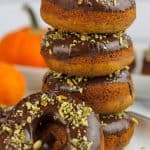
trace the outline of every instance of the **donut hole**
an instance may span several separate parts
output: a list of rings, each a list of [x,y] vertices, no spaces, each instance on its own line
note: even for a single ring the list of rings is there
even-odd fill
[[[66,145],[68,137],[67,136],[66,127],[58,120],[54,120],[54,115],[46,115],[41,117],[35,131],[35,141],[37,140],[41,140],[42,142],[42,150],[45,149],[43,150],[48,150],[53,149],[53,150],[57,149],[55,150],[63,149]]]

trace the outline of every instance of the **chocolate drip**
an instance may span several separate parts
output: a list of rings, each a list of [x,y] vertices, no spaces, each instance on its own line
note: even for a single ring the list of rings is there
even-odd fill
[[[127,10],[133,8],[135,8],[136,4],[135,5],[135,0],[49,0],[49,2],[56,4],[64,8],[65,9],[69,10],[74,9],[82,9],[86,11],[96,11],[113,12],[119,12]]]

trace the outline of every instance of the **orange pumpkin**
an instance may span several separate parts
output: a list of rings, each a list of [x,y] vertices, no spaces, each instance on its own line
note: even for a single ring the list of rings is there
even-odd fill
[[[12,66],[6,63],[0,62],[0,82],[1,86],[0,91],[0,105],[7,105],[9,106],[17,104],[24,95],[25,93],[26,85],[25,80],[23,75]]]
[[[9,63],[25,65],[40,67],[46,67],[45,63],[41,55],[40,54],[40,44],[43,36],[46,30],[40,29],[34,14],[32,10],[29,6],[25,5],[24,9],[29,13],[32,20],[32,26],[26,27],[12,33],[10,33],[4,37],[1,41],[0,46],[0,60],[5,61]]]

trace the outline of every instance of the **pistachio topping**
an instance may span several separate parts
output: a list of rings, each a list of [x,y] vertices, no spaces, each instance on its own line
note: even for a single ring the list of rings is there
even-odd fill
[[[127,66],[126,66],[121,70],[116,70],[114,73],[110,74],[109,75],[106,79],[106,80],[110,82],[110,81],[115,82],[117,79],[121,74],[122,70],[124,70],[128,72],[130,68]]]
[[[7,131],[5,132],[11,133],[12,131],[12,129],[5,124],[2,124],[1,127],[2,131]]]
[[[30,123],[32,122],[32,117],[30,116],[27,117],[27,122]]]
[[[104,128],[108,126],[106,125],[108,124],[104,123],[104,121],[100,121],[100,124],[102,128]]]
[[[110,6],[116,6],[117,5],[117,1],[119,0],[96,0],[96,2],[107,6],[107,5]]]
[[[81,104],[72,103],[68,102],[62,102],[62,103],[59,109],[59,113],[60,115],[63,119],[69,121],[67,122],[71,122],[70,123],[73,128],[83,126],[88,126],[88,122],[87,117],[91,114],[92,110],[90,107],[85,107],[85,103]]]
[[[42,141],[41,140],[37,140],[33,145],[33,150],[39,150],[42,146]]]
[[[129,46],[127,42],[128,37],[124,32],[120,32],[112,35],[117,38],[120,42],[120,45],[124,46],[126,48],[130,47]]]
[[[56,71],[49,70],[49,73],[55,78],[60,80],[58,81],[64,82],[69,88],[66,89],[70,92],[78,92],[82,94],[84,91],[84,89],[80,86],[80,82],[82,84],[86,83],[88,79],[84,77],[85,78],[81,77],[72,77],[65,75],[64,75],[60,73],[54,72]]]
[[[53,93],[51,94],[46,93],[42,93],[37,97],[29,97],[29,100],[26,101],[19,106],[14,109],[12,114],[8,117],[11,117],[6,122],[1,125],[0,130],[0,134],[1,136],[4,132],[5,138],[3,141],[6,150],[8,150],[11,146],[11,148],[20,150],[24,149],[29,149],[38,150],[42,148],[43,142],[44,141],[40,140],[34,141],[32,135],[27,135],[31,132],[26,130],[26,126],[30,126],[33,124],[34,120],[36,120],[42,116],[47,108],[51,109],[53,106],[57,111],[56,115],[54,115],[54,120],[61,118],[65,124],[71,128],[71,130],[76,130],[78,131],[76,135],[72,136],[70,140],[72,148],[77,150],[79,149],[84,150],[85,148],[90,150],[92,144],[91,140],[90,142],[86,136],[86,127],[88,127],[88,118],[91,114],[93,111],[91,107],[87,107],[84,102],[82,103],[78,103],[70,97]],[[10,120],[17,117],[18,118],[15,122],[11,121]],[[78,81],[73,81],[74,83]]]
[[[119,112],[121,113],[110,114],[106,115],[102,115],[101,118],[104,119],[109,119],[113,118],[118,119],[122,119],[126,117],[126,113],[124,112]],[[104,123],[102,122],[101,122],[102,124]]]
[[[84,149],[89,150],[91,150],[91,147],[93,143],[88,141],[86,137],[84,135],[84,137],[76,139],[75,138],[71,140],[71,149],[74,150],[80,150],[78,149],[82,150],[86,150]]]
[[[4,110],[8,107],[7,106],[3,105],[0,105],[0,109]]]

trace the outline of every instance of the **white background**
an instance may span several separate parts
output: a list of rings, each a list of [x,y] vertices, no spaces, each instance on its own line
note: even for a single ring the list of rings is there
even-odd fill
[[[38,15],[39,19],[40,22],[42,26],[47,26],[41,19],[39,14],[40,0],[0,0],[0,37],[12,30],[18,29],[18,27],[21,27],[25,25],[29,24],[28,17],[22,10],[21,7],[24,2],[28,2],[34,9]],[[128,31],[129,33],[132,37],[135,42],[142,42],[149,43],[150,41],[150,1],[148,0],[136,0],[137,2],[137,18],[133,25],[130,27]]]

